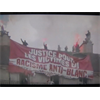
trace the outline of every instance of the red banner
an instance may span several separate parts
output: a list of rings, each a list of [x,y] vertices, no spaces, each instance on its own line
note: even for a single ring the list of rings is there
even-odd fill
[[[93,71],[89,56],[83,59],[79,59],[75,57],[73,57],[64,52],[62,52],[51,50],[39,49],[27,47],[20,44],[12,40],[10,40],[10,52],[9,65],[8,70],[9,68],[9,72],[18,73],[32,74],[33,72],[42,73],[43,73],[49,76],[56,75],[63,76],[67,78],[74,78],[83,77],[87,77],[91,79],[93,78]]]

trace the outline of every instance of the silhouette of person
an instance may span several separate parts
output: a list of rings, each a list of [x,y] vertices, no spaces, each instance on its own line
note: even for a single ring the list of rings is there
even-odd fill
[[[47,44],[43,43],[45,51],[46,50],[49,48],[47,48]]]
[[[25,39],[24,42],[21,38],[21,40],[24,46],[27,46],[28,44]]]
[[[1,36],[3,36],[4,35],[6,31],[4,29],[3,24],[1,27]]]
[[[84,39],[88,42],[89,41],[91,37],[91,33],[89,31],[89,29],[86,35],[86,39]]]
[[[61,48],[59,44],[58,47],[58,51],[61,51]]]
[[[79,44],[77,42],[76,47],[76,52],[79,52]]]
[[[67,53],[68,48],[66,45],[65,50]]]

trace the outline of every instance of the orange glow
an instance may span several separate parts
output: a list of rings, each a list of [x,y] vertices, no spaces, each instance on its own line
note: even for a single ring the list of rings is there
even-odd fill
[[[81,40],[81,38],[79,34],[76,34],[74,40],[74,45],[76,48],[77,44],[80,44]]]

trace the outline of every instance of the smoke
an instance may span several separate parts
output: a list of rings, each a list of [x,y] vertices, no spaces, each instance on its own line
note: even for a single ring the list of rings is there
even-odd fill
[[[37,30],[34,29],[36,28],[34,28],[30,25],[28,17],[24,16],[20,15],[22,16],[18,15],[17,16],[13,15],[15,16],[12,15],[10,16],[9,17],[9,21],[6,28],[9,32],[10,37],[11,35],[11,39],[12,39],[20,43],[21,43],[20,39],[22,38],[22,39],[27,41],[28,43],[29,41],[29,44],[33,42],[38,38],[37,34]]]
[[[21,43],[20,38],[27,41],[29,45],[30,46],[36,48],[42,48],[43,46],[43,39],[45,38],[47,39],[46,42],[47,43],[49,47],[48,48],[52,50],[57,50],[58,45],[60,45],[63,51],[64,49],[64,48],[67,44],[68,50],[68,51],[72,51],[72,47],[75,42],[76,42],[76,38],[77,34],[78,34],[80,38],[79,42],[80,46],[86,36],[85,35],[88,29],[91,33],[91,39],[94,45],[94,53],[99,53],[100,55],[100,47],[98,42],[100,42],[100,38],[99,40],[100,34],[100,17],[98,16],[74,15],[9,15],[9,21],[8,21],[6,29],[9,31],[9,35],[11,36],[11,40],[12,39],[20,43]]]

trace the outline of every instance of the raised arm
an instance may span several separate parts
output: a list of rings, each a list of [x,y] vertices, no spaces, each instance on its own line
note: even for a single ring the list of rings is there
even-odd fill
[[[21,38],[22,43],[24,43],[22,39]]]

